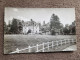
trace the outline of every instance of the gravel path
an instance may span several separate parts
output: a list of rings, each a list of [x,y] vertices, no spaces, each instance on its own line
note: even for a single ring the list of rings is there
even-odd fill
[[[76,45],[72,45],[68,47],[63,50],[64,51],[76,51],[77,50],[77,46]]]

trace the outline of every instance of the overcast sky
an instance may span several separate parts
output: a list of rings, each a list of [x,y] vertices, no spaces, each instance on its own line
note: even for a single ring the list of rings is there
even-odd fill
[[[46,24],[47,23],[50,21],[51,16],[53,13],[59,17],[60,21],[63,25],[67,24],[71,24],[75,19],[75,8],[16,8],[6,7],[5,10],[5,18],[4,19],[7,24],[8,24],[9,20],[12,20],[14,18],[20,19],[26,21],[30,21],[28,20],[32,19],[37,22],[40,22],[42,24],[44,20]]]

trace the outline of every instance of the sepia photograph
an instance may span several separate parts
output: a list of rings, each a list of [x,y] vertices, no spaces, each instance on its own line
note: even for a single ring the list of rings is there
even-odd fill
[[[19,8],[9,7],[5,7],[4,14],[4,54],[8,54],[23,53],[34,53],[49,52],[53,52],[70,51],[75,51],[77,50],[76,43],[76,27],[75,12],[75,8]]]

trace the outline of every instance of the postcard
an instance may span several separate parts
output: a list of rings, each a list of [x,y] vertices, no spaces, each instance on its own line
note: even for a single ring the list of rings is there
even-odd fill
[[[77,50],[76,43],[76,29],[75,12],[75,8],[19,8],[9,7],[5,7],[4,20],[4,54],[8,54],[23,53],[33,53],[50,52],[67,51],[75,51]]]

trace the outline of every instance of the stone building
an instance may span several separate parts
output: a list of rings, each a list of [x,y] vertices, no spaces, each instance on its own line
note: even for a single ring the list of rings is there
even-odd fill
[[[28,30],[29,31],[31,31],[29,33],[34,34],[38,34],[39,32],[39,23],[37,23],[31,19],[31,21],[24,22],[23,20],[22,25],[23,25],[22,32],[24,34],[28,34]]]

